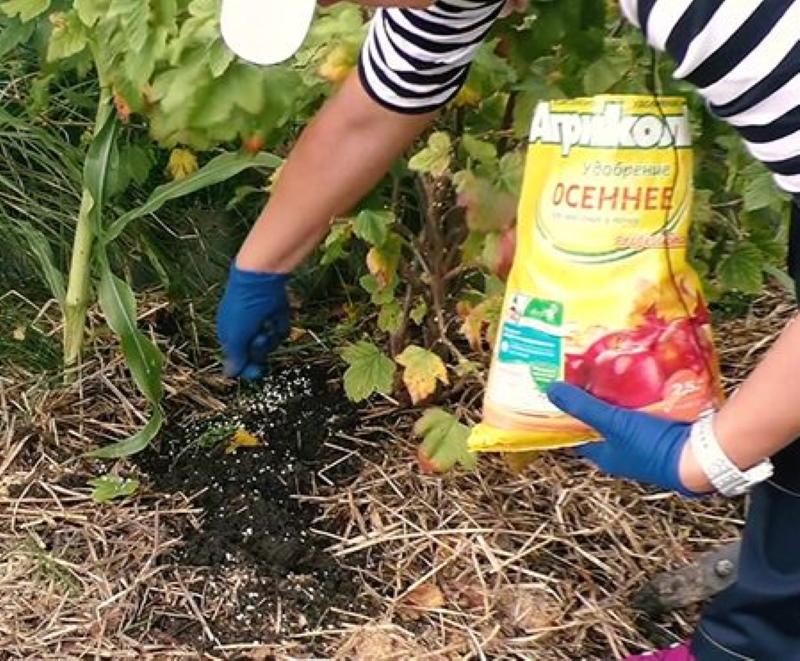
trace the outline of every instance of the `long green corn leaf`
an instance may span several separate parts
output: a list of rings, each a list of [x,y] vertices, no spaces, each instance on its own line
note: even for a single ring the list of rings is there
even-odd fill
[[[120,339],[123,353],[135,382],[138,387],[152,405],[158,406],[163,395],[161,377],[163,358],[159,349],[137,328],[136,303],[132,290],[126,282],[113,274],[106,260],[101,258],[101,275],[98,291],[98,297],[101,308],[110,327]]]
[[[139,452],[146,448],[162,426],[164,418],[160,405],[163,394],[162,378],[163,364],[163,357],[158,347],[137,328],[136,304],[134,294],[127,283],[113,275],[102,248],[100,258],[101,278],[98,290],[98,297],[101,307],[109,325],[120,339],[122,351],[135,382],[142,393],[153,406],[152,416],[145,426],[129,438],[88,453],[91,457],[111,459],[128,456]]]
[[[115,459],[129,456],[137,453],[145,449],[159,431],[164,421],[163,414],[160,409],[156,408],[147,424],[132,436],[122,441],[95,450],[87,454],[87,456],[102,459]]]
[[[283,161],[277,156],[264,152],[252,156],[241,152],[227,152],[216,157],[194,173],[184,179],[165,184],[155,189],[146,202],[142,205],[125,213],[110,225],[101,235],[102,242],[106,244],[118,237],[130,222],[158,210],[167,202],[193,193],[212,185],[223,182],[245,170],[252,167],[276,169]]]
[[[91,197],[93,203],[88,213],[95,232],[99,237],[101,231],[101,217],[106,198],[111,169],[118,166],[119,153],[116,139],[119,125],[116,114],[107,110],[102,125],[92,141],[85,159],[83,177],[84,184]]]

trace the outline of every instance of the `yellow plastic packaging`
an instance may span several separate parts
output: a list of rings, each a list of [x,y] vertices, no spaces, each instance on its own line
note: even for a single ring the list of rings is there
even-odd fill
[[[691,218],[693,156],[687,110],[684,99],[610,95],[539,103],[534,114],[517,223],[517,249],[509,278],[485,397],[483,422],[474,429],[468,443],[472,451],[524,452],[573,446],[597,438],[596,432],[553,406],[545,395],[548,384],[556,380],[566,380],[613,404],[691,421],[720,401],[721,390],[708,313],[697,276],[687,262],[686,250]]]

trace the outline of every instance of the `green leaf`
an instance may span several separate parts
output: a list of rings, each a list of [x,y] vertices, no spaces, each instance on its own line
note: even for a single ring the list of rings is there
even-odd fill
[[[469,157],[478,162],[488,165],[492,165],[498,162],[498,158],[497,149],[495,145],[489,142],[482,141],[469,134],[464,134],[462,138],[462,146]]]
[[[775,266],[769,264],[764,267],[764,272],[771,277],[789,294],[793,296],[797,296],[798,290],[798,285],[795,281],[786,271]]]
[[[748,242],[743,242],[736,246],[733,251],[720,262],[717,271],[721,284],[727,289],[739,291],[746,294],[756,294],[760,292],[763,284],[763,268],[765,264],[761,251],[754,245]]]
[[[633,64],[632,54],[627,42],[621,39],[608,39],[605,53],[590,64],[585,70],[583,78],[584,89],[587,95],[601,94],[611,91],[613,87],[623,79],[631,68]]]
[[[497,50],[501,39],[495,38],[484,42],[477,51],[465,86],[476,91],[481,97],[485,98],[504,90],[516,81],[516,72],[507,59],[497,54]]]
[[[353,229],[356,236],[373,246],[381,247],[385,244],[389,235],[389,231],[395,220],[394,214],[390,211],[363,210],[358,214],[353,223]]]
[[[599,58],[587,67],[584,76],[584,86],[586,93],[590,95],[607,93],[621,80],[630,65],[630,61],[616,56],[605,55]]]
[[[110,164],[109,179],[106,194],[108,198],[112,198],[124,192],[132,182],[141,185],[146,181],[153,166],[153,156],[151,151],[140,145],[133,144],[124,146],[119,149],[119,157]]]
[[[692,205],[692,215],[693,221],[696,225],[701,227],[709,223],[713,217],[713,209],[710,200],[713,193],[709,190],[695,189]]]
[[[163,414],[159,408],[156,408],[147,424],[141,429],[129,438],[87,453],[87,456],[100,459],[116,459],[133,455],[145,449],[156,435],[164,422]]]
[[[382,306],[381,306],[378,317],[378,327],[381,331],[389,333],[396,333],[402,328],[403,320],[403,315],[402,308],[397,300],[393,300]]]
[[[125,37],[127,45],[132,51],[137,52],[143,48],[147,40],[148,32],[148,24],[150,17],[150,3],[142,0],[111,0],[108,15],[110,19],[118,19]]]
[[[488,274],[485,276],[484,293],[486,298],[502,298],[506,289],[506,283],[495,274]]]
[[[467,441],[470,431],[468,427],[457,420],[454,416],[439,408],[428,409],[416,423],[414,427],[415,434],[424,439],[420,449],[420,458],[423,470],[430,472],[444,472],[449,470],[457,464],[468,470],[474,469],[476,465],[476,458],[467,450]]]
[[[504,154],[499,161],[499,169],[496,182],[498,189],[511,195],[516,199],[518,198],[521,190],[525,164],[525,157],[522,151],[517,150]]]
[[[52,62],[70,57],[82,51],[88,45],[88,36],[84,25],[74,10],[63,14],[52,14],[51,18],[54,26],[49,40],[47,52],[47,61]]]
[[[141,89],[149,84],[158,62],[166,56],[166,46],[168,34],[166,28],[148,29],[144,43],[141,48],[135,49],[129,46],[125,52],[124,61],[124,73],[128,80],[125,85],[118,84],[123,94],[132,104],[136,110],[142,110]]]
[[[337,222],[331,228],[327,236],[323,245],[323,253],[319,263],[323,266],[327,266],[346,256],[347,252],[346,249],[352,235],[352,225],[348,222]]]
[[[136,308],[134,296],[127,283],[112,274],[104,249],[100,248],[100,257],[101,278],[98,290],[98,297],[101,308],[110,327],[120,339],[122,351],[137,387],[154,408],[151,418],[143,428],[127,439],[91,452],[89,456],[100,458],[117,458],[131,455],[143,450],[157,433],[164,421],[160,405],[163,396],[162,375],[163,358],[159,350],[136,326]]]
[[[178,64],[184,54],[198,47],[205,49],[216,39],[220,38],[218,21],[219,5],[218,0],[191,0],[188,5],[189,18],[185,19],[181,25],[178,37],[172,41],[170,60],[173,65]],[[182,9],[185,5],[185,0],[181,3]]]
[[[349,366],[344,375],[344,385],[347,396],[354,402],[363,401],[376,392],[387,394],[391,392],[396,368],[394,362],[372,343],[364,340],[345,348],[342,352],[342,357]]]
[[[551,75],[554,71],[560,73],[560,67],[556,64],[549,61],[553,58],[543,57],[529,67],[531,73],[518,85],[519,93],[514,111],[514,133],[516,137],[527,139],[530,132],[532,117],[536,106],[540,101],[566,98],[560,87],[551,81]]]
[[[157,406],[163,395],[161,378],[163,359],[161,352],[137,327],[136,304],[133,293],[126,282],[114,276],[105,260],[101,260],[101,277],[98,289],[98,297],[101,308],[110,327],[120,339],[123,353],[136,385],[152,405]]]
[[[369,274],[359,278],[359,283],[366,292],[370,294],[371,298],[371,302],[375,305],[384,305],[390,303],[394,298],[397,280],[396,275],[387,285],[383,286],[374,275]]]
[[[410,317],[413,322],[417,325],[421,325],[426,316],[428,311],[428,307],[426,302],[424,298],[420,297],[416,304],[412,309],[410,313]]]
[[[237,62],[209,86],[208,91],[201,104],[190,116],[191,125],[202,127],[229,121],[235,108],[239,108],[252,115],[258,114],[263,109],[265,98],[265,88],[260,71],[255,67],[243,63]]]
[[[785,197],[778,188],[771,172],[764,167],[761,163],[753,162],[744,169],[741,174],[745,181],[743,193],[744,211],[752,211],[768,207],[777,202],[781,202]]]
[[[205,89],[207,82],[208,70],[202,53],[193,50],[181,63],[179,67],[170,68],[158,74],[153,80],[153,99],[159,102],[158,110],[171,118],[176,115],[183,123],[187,120],[195,104],[194,96],[200,90]],[[185,129],[185,124],[180,127]]]
[[[517,213],[518,201],[515,196],[501,189],[491,181],[483,177],[476,176],[472,171],[464,170],[457,173],[453,178],[458,194],[457,204],[465,209],[467,226],[470,230],[482,233],[505,230],[512,225]]]
[[[478,261],[481,257],[483,252],[485,241],[485,233],[473,230],[469,232],[461,246],[461,261],[465,264],[472,264]]]
[[[213,43],[209,52],[209,60],[208,65],[213,77],[217,78],[223,75],[236,58],[235,54],[229,49],[223,40],[218,40]]]
[[[125,479],[112,475],[105,475],[98,478],[94,478],[88,481],[88,484],[94,488],[91,495],[93,500],[98,503],[104,503],[120,497],[129,497],[136,493],[139,487],[139,481],[135,479]]]
[[[194,442],[201,447],[208,449],[214,448],[224,442],[230,441],[239,427],[239,425],[231,422],[219,424],[221,426],[212,426],[205,430]]]
[[[320,8],[318,19],[314,21],[304,46],[304,50],[310,50],[312,55],[316,53],[323,47],[349,39],[355,39],[357,44],[366,27],[361,8],[353,4],[347,3],[338,3],[330,7]]]
[[[267,152],[260,152],[253,156],[240,152],[227,152],[216,157],[204,166],[186,178],[157,187],[144,204],[124,214],[114,221],[102,235],[102,241],[106,244],[115,239],[125,228],[132,221],[157,211],[169,201],[191,194],[208,187],[225,181],[251,167],[276,169],[282,162],[280,158]]]
[[[750,231],[748,234],[749,241],[760,250],[766,263],[784,264],[787,249],[785,240],[779,240],[774,232],[765,231]]]
[[[413,171],[430,174],[435,177],[439,177],[443,175],[448,171],[450,164],[452,143],[449,135],[444,132],[434,132],[430,136],[426,147],[412,157],[408,163],[408,167]]]
[[[154,164],[154,158],[151,149],[139,145],[133,144],[122,148],[120,152],[121,163],[126,170],[130,179],[138,185],[142,185],[147,179],[151,171]]]
[[[4,57],[20,44],[26,42],[32,35],[37,25],[33,22],[23,23],[17,19],[12,19],[5,25],[0,33],[0,60]]]
[[[74,0],[73,6],[79,17],[82,23],[88,27],[93,27],[101,18],[105,16],[109,9],[112,0]]]
[[[110,105],[100,111],[100,126],[90,145],[84,164],[83,179],[84,185],[90,197],[88,212],[95,232],[99,232],[101,227],[101,216],[114,174],[112,169],[117,166],[119,157],[116,139],[119,125],[115,113],[110,112]]]
[[[483,265],[491,271],[496,271],[501,258],[502,246],[502,234],[498,232],[491,232],[485,235],[485,240],[482,252],[481,259]]]
[[[27,22],[36,17],[44,13],[50,6],[50,0],[9,0],[0,5],[0,11],[11,17],[18,16],[22,22]]]
[[[59,305],[63,308],[65,297],[65,284],[63,275],[56,265],[50,245],[43,233],[33,227],[30,223],[23,221],[12,226],[25,240],[31,253],[38,263],[43,277],[48,286],[53,297],[58,301]]]

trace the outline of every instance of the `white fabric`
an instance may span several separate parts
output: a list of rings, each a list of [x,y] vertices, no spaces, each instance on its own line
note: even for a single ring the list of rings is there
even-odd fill
[[[252,63],[262,65],[270,65],[282,62],[294,55],[301,46],[311,25],[316,5],[316,0],[223,0],[221,12],[221,30],[224,41],[232,51],[242,58]]]

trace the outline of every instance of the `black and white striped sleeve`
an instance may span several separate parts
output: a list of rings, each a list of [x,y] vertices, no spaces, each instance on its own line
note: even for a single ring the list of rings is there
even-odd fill
[[[404,114],[426,113],[438,109],[455,97],[466,79],[470,65],[478,49],[502,10],[506,0],[437,0],[429,8],[421,9],[383,8],[375,12],[359,61],[359,72],[362,84],[371,97],[386,108]]]
[[[772,171],[779,186],[800,197],[800,26],[800,0],[621,0],[622,7],[629,19],[641,28],[651,45],[672,55],[677,65],[675,75],[694,84],[707,101],[710,110],[738,130],[751,153]]]

